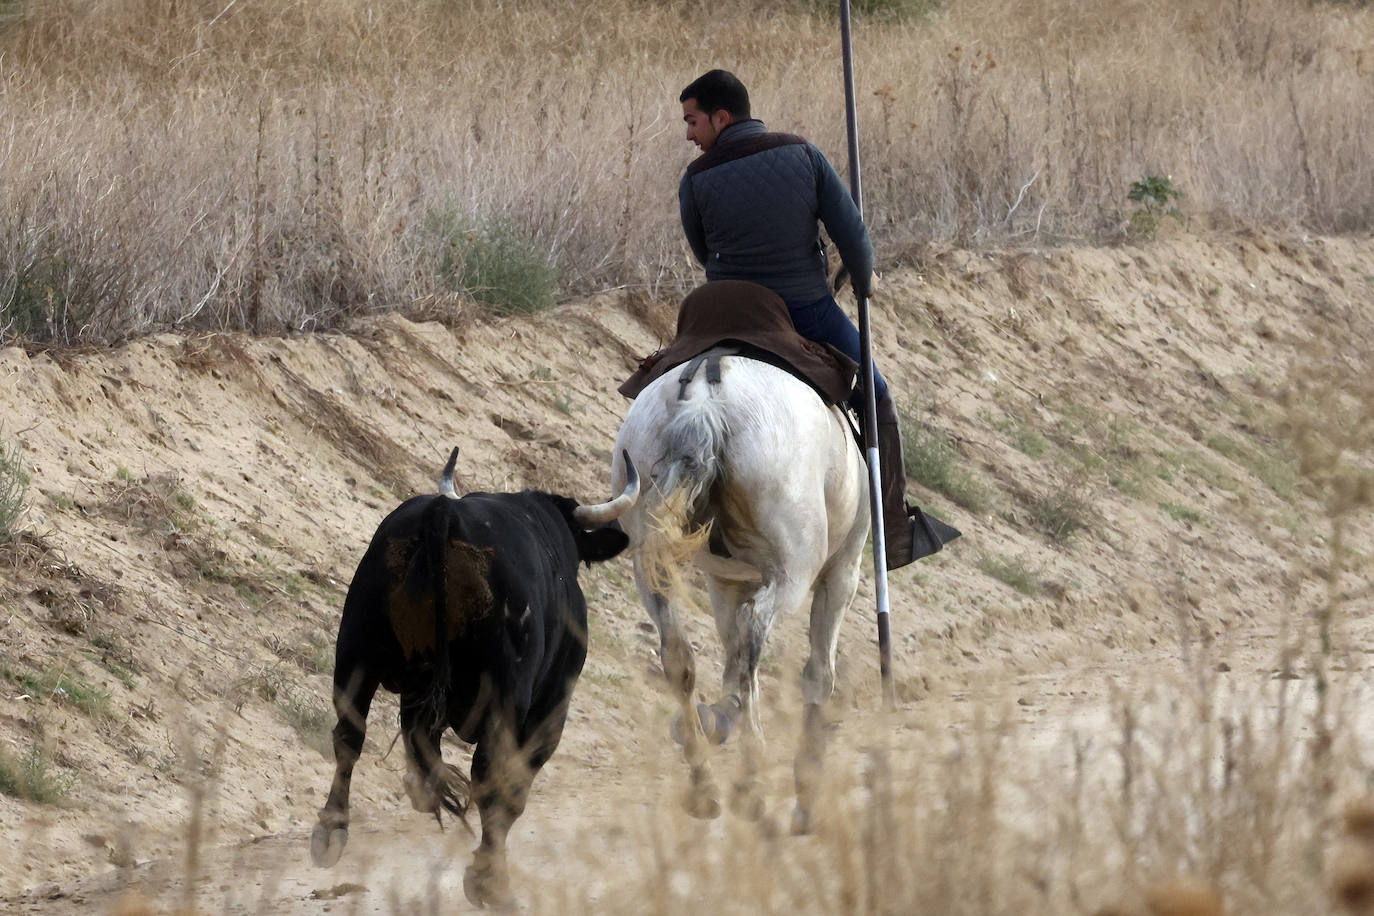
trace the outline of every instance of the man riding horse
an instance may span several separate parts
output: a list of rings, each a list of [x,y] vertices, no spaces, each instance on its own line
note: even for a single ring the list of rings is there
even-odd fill
[[[680,95],[688,139],[703,151],[687,168],[679,187],[681,220],[688,242],[710,280],[743,280],[769,288],[784,301],[797,332],[806,339],[830,345],[856,363],[861,360],[859,331],[838,305],[828,284],[826,255],[816,224],[821,223],[837,248],[856,295],[866,297],[872,292],[873,250],[861,214],[833,167],[816,147],[799,136],[767,131],[762,121],[751,118],[747,89],[733,74],[716,68],[695,79]],[[885,380],[874,368],[887,569],[897,569],[925,554],[917,548],[919,511],[906,505],[904,464],[897,411]],[[849,406],[861,413],[863,391],[855,391]]]

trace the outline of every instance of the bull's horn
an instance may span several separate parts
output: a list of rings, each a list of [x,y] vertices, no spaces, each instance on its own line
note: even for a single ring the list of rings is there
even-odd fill
[[[580,506],[574,510],[574,518],[581,525],[589,528],[595,525],[607,523],[617,518],[636,503],[639,493],[639,475],[627,451],[623,451],[627,480],[624,491],[618,496],[608,502],[596,505]]]
[[[439,482],[439,494],[453,498],[457,498],[454,482],[454,475],[459,448],[454,447],[441,475]]]

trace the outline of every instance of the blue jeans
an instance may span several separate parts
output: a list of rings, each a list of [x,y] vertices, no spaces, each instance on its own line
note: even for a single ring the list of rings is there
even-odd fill
[[[808,303],[787,303],[789,312],[798,333],[808,340],[831,345],[861,365],[860,335],[858,330],[839,306],[833,296],[827,295],[821,299]],[[880,402],[888,396],[887,384],[875,365],[874,372],[876,400]],[[858,381],[859,386],[850,400],[850,407],[862,414],[864,380],[861,376]]]

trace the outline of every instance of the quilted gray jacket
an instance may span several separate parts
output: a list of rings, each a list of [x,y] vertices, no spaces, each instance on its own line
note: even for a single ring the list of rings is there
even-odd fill
[[[681,218],[686,237],[697,259],[705,266],[707,280],[748,280],[770,288],[792,306],[813,302],[829,293],[824,246],[818,231],[818,219],[836,246],[859,294],[869,295],[873,260],[872,246],[858,208],[832,166],[815,146],[798,136],[768,132],[760,120],[748,120],[734,123],[723,130],[709,150],[689,165],[679,185]]]

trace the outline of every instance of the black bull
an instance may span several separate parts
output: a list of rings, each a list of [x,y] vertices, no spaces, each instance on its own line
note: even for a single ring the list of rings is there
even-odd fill
[[[312,857],[317,865],[333,866],[348,839],[350,775],[363,747],[368,712],[378,686],[400,695],[401,727],[407,761],[406,789],[415,808],[439,817],[441,807],[464,819],[470,801],[477,804],[483,834],[463,883],[468,897],[477,904],[509,902],[504,850],[507,832],[524,809],[531,781],[559,744],[573,687],[587,656],[587,610],[577,579],[577,563],[607,560],[621,552],[629,541],[619,527],[600,527],[635,502],[637,481],[611,503],[585,507],[566,497],[534,491],[511,494],[473,493],[454,499],[452,479],[456,448],[441,478],[440,495],[416,496],[399,505],[380,525],[358,567],[346,597],[336,647],[334,702],[338,720],[332,735],[337,772],[312,837]],[[441,759],[440,738],[447,726],[474,747],[469,779]]]

